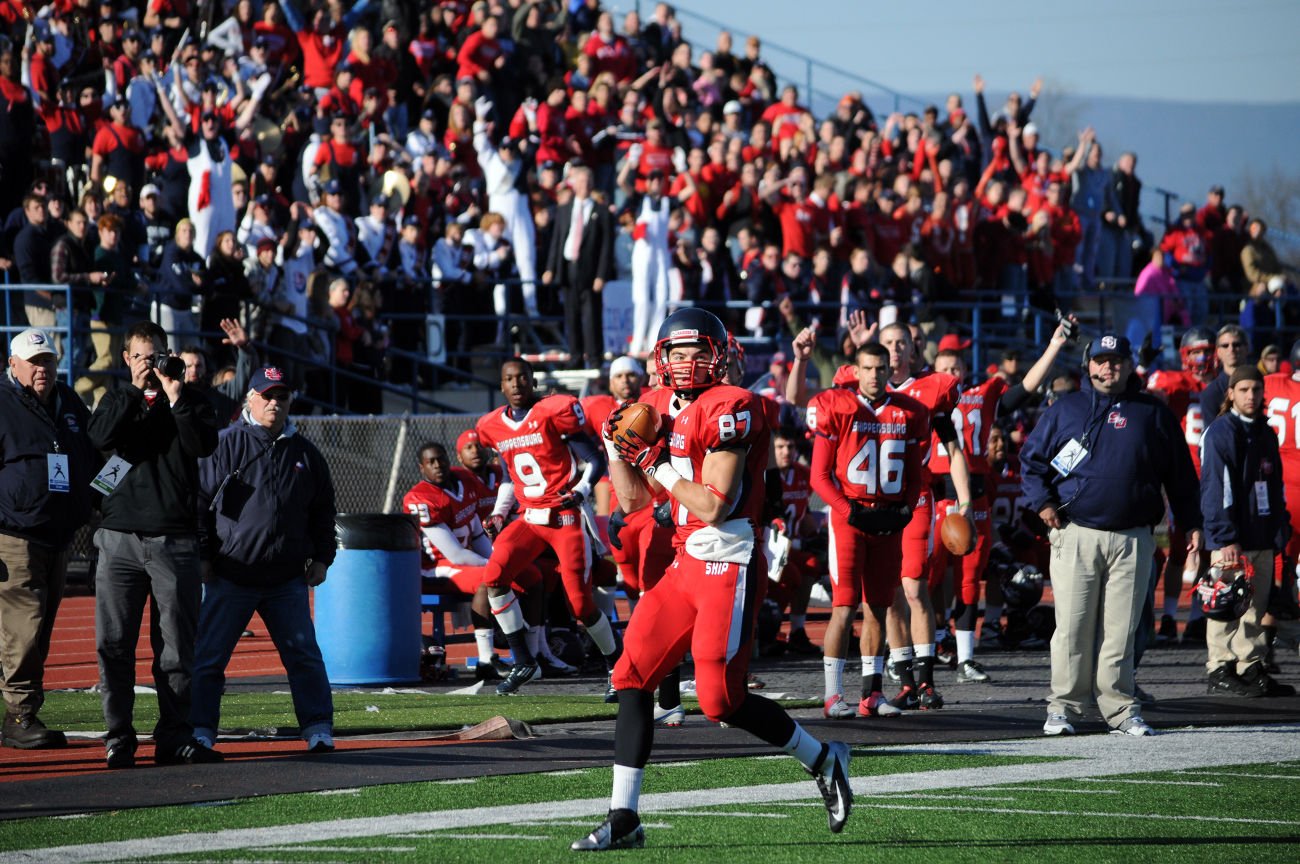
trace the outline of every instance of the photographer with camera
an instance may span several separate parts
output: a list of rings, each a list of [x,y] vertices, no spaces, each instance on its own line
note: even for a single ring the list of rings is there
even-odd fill
[[[185,368],[182,359],[167,353],[165,332],[155,323],[142,320],[127,329],[123,357],[131,382],[106,393],[89,421],[89,435],[95,447],[112,455],[94,485],[104,493],[103,519],[94,539],[99,555],[96,577],[96,630],[104,713],[107,727],[106,752],[109,769],[134,767],[137,739],[133,724],[136,646],[146,598],[152,600],[151,641],[160,716],[153,734],[157,764],[220,762],[220,755],[194,741],[189,723],[191,674],[201,595],[197,516],[198,460],[215,451],[220,424],[209,400],[193,386],[184,384]]]

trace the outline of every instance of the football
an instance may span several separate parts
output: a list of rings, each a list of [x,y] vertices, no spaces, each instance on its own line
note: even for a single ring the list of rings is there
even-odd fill
[[[633,433],[643,441],[648,443],[654,441],[659,437],[662,426],[660,414],[654,407],[646,403],[637,402],[621,410],[618,421],[613,428],[613,434],[616,439],[629,433]]]
[[[941,540],[949,552],[956,556],[964,556],[973,550],[975,538],[971,524],[965,516],[957,512],[947,514],[940,525],[940,534]]]

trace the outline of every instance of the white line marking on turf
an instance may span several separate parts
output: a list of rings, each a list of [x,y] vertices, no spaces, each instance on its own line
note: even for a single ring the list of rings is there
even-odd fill
[[[1075,789],[1051,787],[1042,787],[1017,785],[1014,790],[1017,792],[1039,792],[1069,794],[1103,794],[1118,795],[1123,793],[1118,790],[1096,789]],[[995,788],[993,787],[979,787],[982,788]]]
[[[343,789],[336,789],[322,790],[312,793],[313,794],[322,796],[343,795],[353,795],[360,794],[361,790],[358,788],[345,788]]]
[[[675,810],[658,811],[658,815],[701,817],[709,818],[718,817],[753,818],[768,818],[785,819],[789,818],[788,814],[763,812],[743,811],[691,810],[687,811]]]
[[[986,813],[994,813],[1012,815],[1037,815],[1079,817],[1149,819],[1165,821],[1229,822],[1234,823],[1291,826],[1300,826],[1300,821],[1222,817],[1217,815],[1172,815],[1140,813],[1094,812],[1071,810],[1038,810],[1011,808],[992,808],[948,807],[925,805],[907,805],[883,803],[865,803],[858,806],[877,809]]]
[[[1049,756],[1063,760],[998,767],[1005,784],[1133,774],[1137,764],[1160,766],[1157,770],[1168,771],[1293,760],[1300,723],[1260,726],[1190,729],[1147,738],[1098,735],[910,747],[915,752],[995,755],[1006,757]],[[511,826],[520,818],[519,804],[289,824],[247,829],[232,829],[2,852],[0,863],[57,860],[64,863],[135,860],[156,856],[194,854],[203,855],[299,842],[304,835],[322,841],[444,829],[480,830],[494,825]],[[805,782],[648,794],[641,797],[642,814],[696,807],[750,805],[816,799],[815,787]],[[963,790],[988,783],[988,767],[853,777],[852,787],[864,800],[873,795],[952,788]],[[572,818],[603,817],[608,811],[609,796],[528,805],[534,817]],[[896,751],[881,746],[870,751],[885,754]],[[1212,815],[1211,820],[1230,821]]]
[[[558,826],[591,827],[591,820],[530,820],[515,822],[519,826],[530,826],[545,827]],[[646,829],[672,829],[671,823],[641,821],[641,826]],[[432,834],[420,835],[418,836],[446,836],[436,832]]]
[[[1179,771],[1178,774],[1192,776],[1206,776],[1229,777],[1260,779],[1274,779],[1293,780],[1300,779],[1300,775],[1276,774],[1258,774],[1246,772],[1206,771]]]
[[[894,797],[909,799],[932,799],[955,800],[990,801],[1011,801],[1018,800],[1013,796],[997,796],[967,795],[947,793],[908,793]],[[1016,787],[1018,791],[1024,787]]]
[[[441,833],[436,837],[455,839],[482,840],[524,840],[547,841],[553,840],[549,835],[503,834],[452,833]]]
[[[474,777],[470,777],[466,778],[458,778],[434,781],[435,785],[465,785],[477,782],[478,778]]]
[[[407,853],[416,851],[416,847],[412,846],[317,846],[306,843],[305,844],[263,847],[267,851],[307,853],[327,852],[334,853],[356,853],[389,852]]]
[[[541,772],[539,776],[553,777],[576,776],[582,775],[586,773],[588,769],[570,769],[566,770],[559,770],[547,772]]]
[[[1213,782],[1191,781],[1175,781],[1132,779],[1102,778],[1079,778],[1079,782],[1098,783],[1117,783],[1139,785],[1182,786],[1219,787],[1223,784]]]

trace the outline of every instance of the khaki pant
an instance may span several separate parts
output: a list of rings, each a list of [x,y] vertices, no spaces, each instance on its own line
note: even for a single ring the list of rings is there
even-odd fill
[[[6,710],[13,714],[38,712],[44,701],[43,678],[53,625],[63,595],[66,579],[67,551],[43,546],[16,537],[0,534],[0,663],[3,667],[3,694]]]
[[[1206,621],[1207,660],[1207,671],[1212,672],[1225,664],[1239,675],[1251,665],[1264,659],[1267,648],[1266,636],[1260,622],[1267,609],[1274,570],[1274,549],[1243,552],[1250,561],[1255,573],[1251,581],[1255,593],[1243,617],[1233,622]]]
[[[110,333],[107,329],[109,325],[102,321],[90,320],[90,338],[95,354],[95,360],[87,366],[90,371],[101,372],[111,369],[117,361],[122,348],[122,337],[120,333]],[[83,376],[75,381],[75,390],[82,399],[92,406],[96,405],[112,384],[112,376],[100,374]]]
[[[1150,528],[1142,527],[1121,531],[1095,530],[1071,523],[1051,531],[1051,579],[1057,625],[1051,643],[1051,692],[1048,711],[1078,718],[1094,699],[1107,723],[1114,728],[1140,713],[1134,693],[1134,648],[1136,631],[1151,575],[1154,541]]]

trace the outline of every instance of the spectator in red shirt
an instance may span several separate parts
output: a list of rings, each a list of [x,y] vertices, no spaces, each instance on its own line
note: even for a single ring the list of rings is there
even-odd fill
[[[497,38],[499,31],[499,21],[494,17],[490,16],[485,18],[480,29],[469,36],[461,47],[457,55],[457,79],[470,77],[475,78],[485,86],[491,86],[494,71],[502,68],[506,62],[506,52]]]
[[[101,184],[105,177],[112,176],[131,185],[132,190],[140,188],[143,176],[145,146],[143,136],[140,131],[129,125],[129,103],[120,98],[110,105],[110,122],[100,127],[92,142],[92,155],[90,177],[93,182]]]
[[[1204,321],[1208,312],[1206,277],[1208,273],[1208,252],[1206,239],[1196,224],[1196,208],[1192,203],[1186,203],[1181,207],[1178,221],[1168,229],[1158,247],[1172,260],[1174,275],[1192,321]]]
[[[334,84],[334,71],[342,57],[349,29],[358,22],[372,0],[358,0],[339,22],[334,21],[330,12],[323,8],[316,11],[312,21],[312,28],[308,30],[306,21],[295,5],[293,0],[279,0],[289,27],[293,30],[303,57],[303,84],[324,91]]]
[[[1051,219],[1051,235],[1053,254],[1052,268],[1054,272],[1053,283],[1058,295],[1068,293],[1074,287],[1074,265],[1078,247],[1082,239],[1082,227],[1077,214],[1069,207],[1061,180],[1054,180],[1047,184],[1043,209],[1047,211]]]
[[[1220,185],[1214,185],[1208,190],[1206,202],[1196,213],[1196,224],[1204,237],[1210,238],[1223,227],[1226,217],[1226,209],[1224,205],[1224,188]]]
[[[780,222],[784,256],[795,254],[806,261],[811,259],[812,251],[818,244],[827,242],[829,231],[829,215],[825,207],[819,207],[807,194],[807,173],[802,169],[798,169],[777,186],[759,190]]]
[[[596,28],[583,47],[583,52],[592,58],[595,75],[607,72],[613,75],[619,83],[628,82],[636,77],[636,59],[625,38],[615,33],[612,16],[609,12],[605,11],[598,16]]]
[[[58,69],[52,64],[55,44],[52,32],[47,28],[43,28],[38,31],[35,50],[31,52],[29,64],[29,78],[31,90],[37,97],[42,106],[55,104],[60,75]]]

